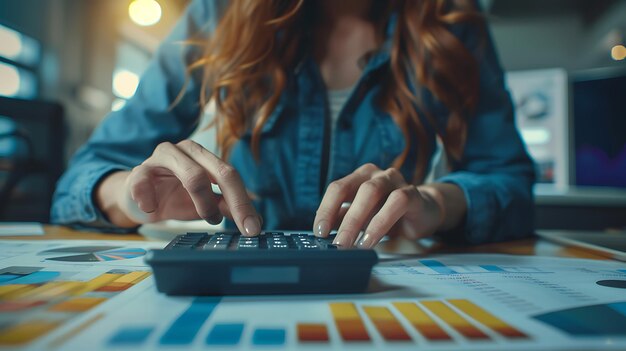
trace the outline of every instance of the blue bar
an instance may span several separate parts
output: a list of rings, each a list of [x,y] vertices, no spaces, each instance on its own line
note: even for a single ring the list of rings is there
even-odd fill
[[[207,345],[235,345],[239,343],[244,328],[244,324],[240,323],[224,324],[217,324],[212,328],[207,337],[206,341]]]
[[[255,345],[284,345],[286,337],[286,330],[281,328],[273,329],[260,328],[255,330],[252,339],[252,343]]]
[[[60,272],[52,271],[39,271],[21,277],[11,281],[11,284],[37,284],[46,283],[53,280],[59,276],[60,276]]]
[[[440,274],[457,274],[457,272],[447,267],[447,266],[440,262],[435,260],[420,260],[420,263],[430,268],[434,271]]]
[[[160,344],[165,345],[184,345],[192,343],[197,333],[219,303],[220,299],[219,297],[202,297],[195,299],[188,309],[179,316],[162,336],[160,339]]]
[[[21,275],[5,274],[0,274],[0,284],[7,282],[8,282],[17,278],[21,277]]]
[[[490,272],[492,272],[505,273],[506,271],[498,266],[492,265],[480,265],[480,267]]]
[[[128,327],[120,329],[108,340],[108,344],[112,346],[138,346],[145,342],[150,335],[153,331],[155,327]]]
[[[609,307],[620,313],[626,317],[626,302],[617,302],[619,303],[615,303],[609,304]]]
[[[618,270],[618,272],[626,274],[626,269],[624,270]]]

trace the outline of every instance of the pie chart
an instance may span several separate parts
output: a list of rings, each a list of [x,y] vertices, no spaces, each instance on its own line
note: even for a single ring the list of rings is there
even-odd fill
[[[70,247],[60,248],[43,251],[38,254],[41,256],[46,256],[46,260],[51,261],[78,262],[102,262],[122,260],[135,258],[143,256],[146,254],[146,250],[139,248],[129,248],[110,246],[79,246],[77,247]]]

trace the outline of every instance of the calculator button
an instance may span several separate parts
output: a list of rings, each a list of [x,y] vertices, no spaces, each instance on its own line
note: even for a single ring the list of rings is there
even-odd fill
[[[259,246],[257,245],[240,245],[236,247],[238,248],[236,249],[241,250],[258,250],[259,248]]]
[[[272,245],[268,245],[268,250],[285,250],[289,249],[289,246],[286,244],[274,244]]]
[[[202,248],[205,250],[226,250],[228,247],[228,245],[220,244],[207,244]]]

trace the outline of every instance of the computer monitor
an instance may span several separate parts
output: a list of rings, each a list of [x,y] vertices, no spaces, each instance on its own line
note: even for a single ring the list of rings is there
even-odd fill
[[[614,70],[597,70],[580,73],[572,76],[572,102],[573,136],[572,140],[574,164],[574,184],[578,186],[593,186],[626,188],[626,69]]]

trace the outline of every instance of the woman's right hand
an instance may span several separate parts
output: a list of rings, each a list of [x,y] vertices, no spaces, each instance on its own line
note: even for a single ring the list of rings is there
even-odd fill
[[[218,224],[225,216],[233,219],[242,234],[250,236],[259,234],[261,229],[261,217],[257,214],[238,172],[230,165],[198,144],[190,140],[185,140],[175,144],[165,142],[158,145],[152,155],[141,164],[129,172],[117,172],[104,179],[96,191],[96,201],[98,205],[113,223],[120,226],[128,226],[170,219],[186,220],[203,219],[212,224]],[[212,183],[218,185],[223,195],[215,194],[212,190]]]

